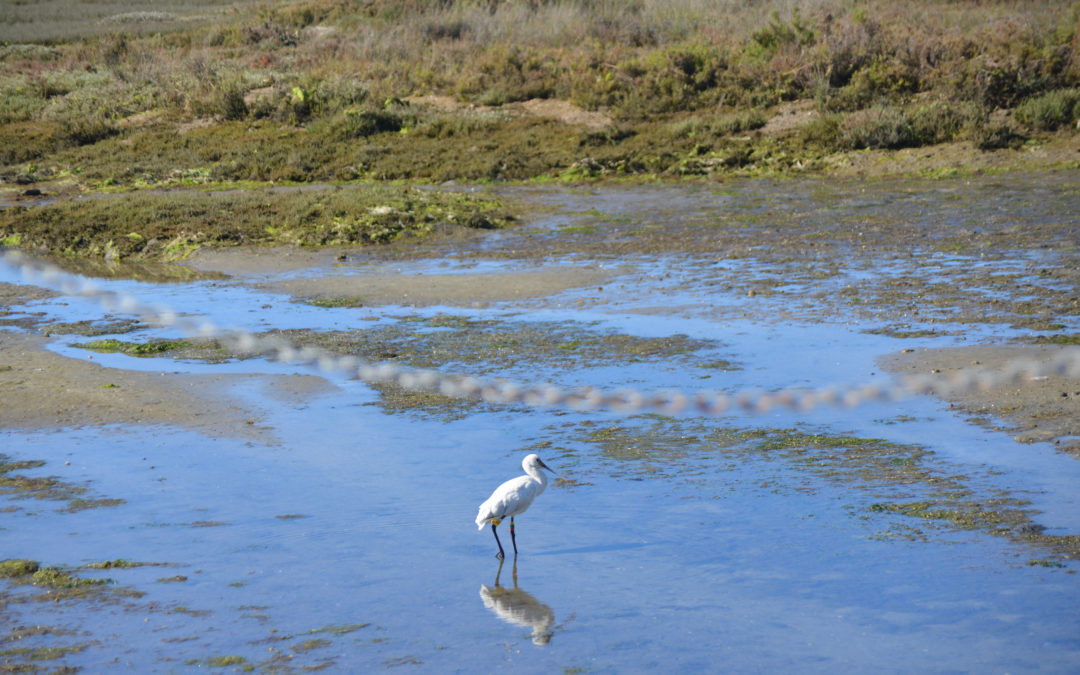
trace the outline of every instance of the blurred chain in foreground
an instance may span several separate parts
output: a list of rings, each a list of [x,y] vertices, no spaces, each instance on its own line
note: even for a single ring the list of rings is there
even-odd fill
[[[927,374],[898,378],[891,383],[820,389],[791,388],[773,392],[750,390],[730,393],[710,389],[689,393],[676,390],[645,392],[635,389],[604,390],[592,387],[562,388],[548,383],[522,384],[500,378],[482,378],[366,361],[353,356],[340,356],[312,346],[298,347],[279,337],[260,337],[245,331],[221,328],[207,319],[184,317],[165,305],[147,305],[131,295],[100,289],[94,282],[67,273],[53,265],[34,260],[17,251],[0,252],[0,262],[18,270],[23,280],[96,301],[107,311],[137,315],[148,323],[177,329],[190,336],[213,337],[240,354],[266,356],[281,361],[315,367],[324,372],[340,372],[370,382],[395,383],[407,389],[438,393],[457,398],[478,398],[493,404],[522,404],[535,407],[562,407],[580,411],[607,410],[626,412],[654,411],[670,415],[689,411],[716,416],[735,409],[759,414],[780,407],[804,412],[820,406],[853,407],[870,401],[894,401],[911,395],[930,394],[945,396],[978,392],[1005,385],[1021,385],[1032,380],[1053,375],[1080,378],[1080,347],[1066,347],[1047,361],[1019,358],[994,369],[973,367],[949,374]]]

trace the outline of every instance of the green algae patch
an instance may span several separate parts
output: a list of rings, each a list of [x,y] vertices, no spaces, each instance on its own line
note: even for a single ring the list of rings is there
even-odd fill
[[[201,617],[210,615],[212,612],[209,610],[205,610],[193,609],[182,605],[171,608],[167,613],[174,614],[181,614],[193,617]]]
[[[154,567],[167,566],[171,563],[149,562],[140,562],[120,558],[116,559],[89,563],[84,566],[88,569],[128,569],[145,567],[149,566]]]
[[[900,537],[914,541],[929,540],[919,527],[981,532],[1032,547],[1055,560],[1080,560],[1080,535],[1046,535],[1029,501],[1012,495],[1006,490],[982,488],[982,477],[958,471],[922,445],[898,443],[884,439],[820,433],[795,428],[781,429],[717,426],[706,421],[651,414],[634,416],[614,425],[587,421],[551,428],[558,440],[537,440],[529,449],[562,456],[571,462],[578,453],[599,451],[612,477],[629,480],[662,478],[678,486],[681,482],[699,489],[704,475],[752,462],[781,476],[793,471],[815,480],[792,481],[790,476],[764,481],[757,489],[776,490],[780,484],[796,485],[798,491],[816,491],[815,483],[838,485],[859,495],[865,504],[851,512],[864,514],[866,519],[895,517],[911,520],[886,522],[882,538]]]
[[[436,368],[448,373],[459,370],[478,375],[530,376],[538,362],[563,374],[615,364],[664,363],[675,369],[693,365],[699,354],[720,348],[719,342],[680,335],[661,337],[642,337],[600,330],[589,324],[577,322],[529,322],[510,319],[477,319],[446,315],[426,317],[407,314],[394,323],[352,331],[285,330],[268,333],[265,337],[280,337],[299,347],[315,346],[336,354],[356,356],[371,362],[386,362],[414,368]],[[370,385],[380,394],[379,404],[391,411],[429,413],[445,419],[459,419],[486,405],[476,400],[450,397],[437,392],[406,389],[394,383],[377,382]],[[228,351],[215,341],[194,341],[184,347],[168,342],[132,347],[132,343],[108,340],[99,342],[98,347],[128,353],[131,349],[141,353],[166,354],[179,358],[204,359],[244,358],[249,356]],[[731,361],[709,360],[712,367],[727,370],[738,368]],[[95,343],[76,345],[86,347]]]
[[[67,571],[55,566],[39,567],[30,578],[30,584],[51,589],[66,590],[76,589],[88,586],[94,586],[112,583],[107,579],[93,578],[89,579],[77,577]]]
[[[23,498],[67,502],[60,511],[73,512],[96,508],[119,506],[127,502],[121,499],[91,496],[87,487],[71,483],[54,476],[28,476],[14,472],[22,470],[43,467],[45,462],[38,460],[14,460],[0,453],[0,495],[10,495],[12,499]]]
[[[111,338],[71,344],[71,346],[101,353],[121,353],[129,356],[146,358],[167,356],[177,359],[195,359],[208,361],[213,363],[222,362],[242,355],[232,355],[216,339],[152,340],[141,342],[127,341]]]
[[[318,629],[314,629],[309,632],[313,634],[318,633],[327,633],[336,636],[346,635],[368,627],[372,624],[366,622],[364,623],[332,624]]]
[[[246,671],[254,670],[254,665],[248,662],[245,657],[237,655],[224,655],[201,659],[189,659],[184,661],[184,665],[214,668],[221,668],[240,667],[241,670]]]
[[[326,308],[356,308],[363,307],[365,303],[363,298],[354,296],[347,297],[338,297],[316,298],[305,300],[306,303],[314,306]]]
[[[951,334],[943,331],[931,329],[910,329],[885,327],[870,329],[863,331],[868,334],[877,335],[882,335],[895,338],[904,339],[936,337],[943,337]]]
[[[0,474],[5,474],[14,471],[31,468],[37,468],[45,465],[45,462],[41,460],[21,460],[13,461],[5,455],[0,454]]]
[[[268,659],[253,665],[261,672],[292,672],[296,670],[315,671],[335,667],[334,662],[319,657],[320,650],[333,646],[336,640],[373,625],[366,623],[355,623],[333,624],[294,634],[288,633],[275,635],[258,643],[274,645],[286,642],[297,641],[287,649],[272,648],[273,655]],[[298,665],[305,657],[318,659],[306,665]],[[240,609],[255,610],[265,610],[265,606],[248,606]],[[378,642],[382,639],[376,638],[372,642]]]
[[[507,210],[496,201],[467,194],[391,185],[368,184],[345,187],[273,188],[223,192],[181,191],[165,192],[134,192],[29,208],[19,207],[0,210],[0,234],[19,233],[21,247],[58,254],[105,260],[174,260],[183,258],[201,246],[224,247],[246,244],[315,246],[383,244],[400,239],[422,237],[437,230],[501,228],[514,220]]]
[[[120,506],[126,504],[126,500],[115,498],[76,498],[70,500],[64,511],[71,512],[76,512],[90,509],[105,508]]]
[[[1062,334],[1055,334],[1047,336],[1035,336],[1027,339],[1029,341],[1038,344],[1069,345],[1080,345],[1080,334],[1072,334],[1068,335]]]
[[[388,412],[393,412],[435,417],[445,422],[463,419],[476,412],[483,410],[491,410],[495,408],[473,399],[449,396],[439,393],[406,388],[394,383],[378,382],[370,384],[371,388],[378,393],[379,397],[377,404]]]
[[[71,334],[89,337],[101,335],[120,334],[134,331],[144,327],[139,321],[130,319],[125,320],[105,321],[86,320],[73,322],[58,322],[45,325],[41,329],[47,336],[54,335],[67,335]]]
[[[317,333],[302,331],[282,331],[283,336],[297,345],[315,345],[339,354],[351,354],[373,361],[384,361],[416,368],[436,368],[446,372],[460,370],[479,375],[528,376],[538,363],[560,372],[571,372],[618,363],[664,362],[676,367],[690,363],[698,351],[717,348],[717,343],[678,335],[660,338],[647,338],[601,331],[577,322],[524,322],[509,320],[477,319],[440,315],[432,317],[405,317],[397,323],[358,331]],[[449,397],[437,392],[410,390],[393,383],[374,383],[372,387],[380,393],[380,404],[390,411],[433,413],[445,419],[457,419],[486,405],[475,400]]]
[[[43,591],[31,596],[35,600],[57,601],[95,596],[103,598],[128,595],[138,597],[138,592],[109,588],[114,582],[106,578],[85,578],[77,576],[67,569],[57,566],[43,566],[37,561],[26,559],[9,559],[0,562],[0,577],[14,584],[35,587]]]
[[[88,645],[72,645],[68,646],[34,647],[30,648],[14,648],[0,649],[0,657],[4,657],[7,664],[6,658],[17,658],[29,661],[44,661],[60,659],[68,655],[84,651]],[[23,669],[16,666],[10,672],[19,672]],[[35,671],[35,668],[28,668],[27,671]]]
[[[0,577],[14,579],[18,579],[32,575],[39,570],[39,562],[26,559],[7,559],[0,562]]]
[[[74,496],[85,492],[85,488],[72,485],[54,477],[31,477],[20,475],[9,475],[6,470],[0,477],[0,493],[10,494],[14,493],[20,496],[27,496],[42,499],[65,500],[74,500]]]
[[[143,343],[127,342],[115,339],[105,339],[73,344],[72,346],[104,353],[122,353],[133,356],[156,356],[166,352],[170,352],[183,349],[189,349],[194,346],[192,342],[184,340],[164,340],[144,342]]]
[[[792,431],[761,442],[756,446],[759,451],[766,451],[782,449],[799,449],[803,450],[820,449],[834,449],[839,448],[850,449],[889,446],[889,442],[883,439],[869,438],[859,438],[818,434],[812,434]]]
[[[313,639],[307,640],[292,646],[291,649],[296,652],[304,652],[322,648],[329,646],[333,644],[330,640],[319,638],[315,638]]]
[[[37,624],[38,625],[14,625],[6,637],[7,645],[0,649],[0,672],[45,672],[45,665],[39,662],[57,660],[83,651],[92,644],[87,643],[38,645],[30,646],[35,638],[68,638],[76,635],[75,631],[53,626]],[[76,669],[64,666],[50,668],[47,672],[56,673],[74,672]],[[0,606],[6,601],[13,600],[4,594],[0,594]],[[26,646],[13,646],[17,644]]]
[[[1061,568],[1065,566],[1058,561],[1043,559],[1033,559],[1028,562],[1028,566],[1038,566],[1050,568]]]
[[[619,333],[599,331],[589,325],[576,322],[529,322],[508,320],[482,319],[438,315],[433,317],[405,317],[395,324],[370,328],[361,331],[313,333],[306,331],[280,331],[281,335],[301,345],[313,344],[341,353],[350,353],[374,360],[389,360],[415,367],[428,368],[468,365],[471,372],[485,374],[509,372],[531,366],[539,359],[548,366],[569,371],[614,363],[670,361],[674,363],[689,362],[696,351],[718,347],[716,342],[679,335],[657,338],[646,338]]]

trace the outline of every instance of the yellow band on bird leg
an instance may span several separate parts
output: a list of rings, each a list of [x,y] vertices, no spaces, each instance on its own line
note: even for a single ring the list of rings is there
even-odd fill
[[[503,521],[499,518],[494,518],[490,520],[492,524],[497,527]]]

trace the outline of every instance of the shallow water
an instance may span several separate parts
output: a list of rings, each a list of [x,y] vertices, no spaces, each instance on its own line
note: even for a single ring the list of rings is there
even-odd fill
[[[5,455],[48,462],[24,475],[57,475],[125,504],[70,513],[53,501],[14,499],[1,515],[3,558],[20,557],[68,567],[118,558],[163,565],[79,572],[146,593],[139,598],[8,603],[5,626],[52,625],[53,634],[26,637],[18,646],[86,646],[47,663],[101,670],[178,671],[221,664],[217,657],[236,656],[260,670],[319,667],[351,672],[407,666],[428,671],[622,672],[649,669],[673,671],[1076,672],[1080,667],[1080,563],[1066,560],[1044,567],[1047,551],[988,533],[871,509],[879,501],[916,501],[928,486],[822,474],[793,455],[698,443],[711,429],[782,430],[916,444],[933,451],[924,464],[979,494],[1029,499],[1034,521],[1056,535],[1080,531],[1080,464],[1046,444],[1019,445],[1007,434],[972,425],[939,401],[925,398],[806,413],[735,414],[708,420],[478,407],[459,418],[379,407],[376,393],[362,382],[331,376],[338,390],[296,403],[273,397],[258,380],[236,387],[234,393],[260,410],[274,442],[213,438],[165,427],[90,428],[49,432],[0,431]],[[646,337],[681,334],[717,342],[691,358],[733,361],[735,370],[716,370],[642,359],[568,371],[543,358],[512,376],[571,385],[742,389],[853,384],[884,378],[874,359],[902,348],[956,344],[1032,333],[1000,323],[947,325],[951,335],[903,339],[865,332],[883,321],[836,311],[817,291],[848,282],[829,276],[786,294],[748,297],[742,285],[714,283],[736,272],[745,280],[777,274],[765,256],[705,262],[699,253],[640,251],[627,257],[615,282],[529,303],[485,308],[318,308],[246,287],[238,280],[158,284],[111,280],[101,285],[244,328],[356,329],[407,316],[455,315],[523,322],[559,321]],[[975,218],[1018,224],[1075,206],[1076,194],[1038,182],[1040,204],[1030,204],[1026,185],[998,178],[967,185],[886,185],[860,200],[829,184],[735,184],[710,193],[694,186],[610,189],[527,191],[550,210],[521,228],[527,232],[593,222],[598,208],[613,226],[658,226],[645,212],[662,203],[665,223],[708,222],[711,208],[747,202],[767,220],[770,190],[784,189],[784,204],[816,196],[815,217],[863,215],[932,219],[935,208],[953,218],[967,202],[979,201]],[[521,556],[500,566],[490,532],[475,530],[475,508],[498,483],[519,473],[522,455],[536,450],[571,483],[554,485],[516,522]],[[94,354],[106,366],[177,372],[306,372],[296,366],[258,361],[211,364]],[[482,252],[518,246],[506,231],[472,249],[405,263],[410,271],[488,272],[514,263],[489,261]],[[85,301],[61,297],[27,306],[61,322],[100,317],[100,310]],[[865,281],[913,269],[892,257],[843,260],[847,273]],[[611,447],[596,440],[604,429],[630,430],[631,443]],[[928,278],[945,267],[977,262],[956,254],[924,269]],[[82,356],[74,337],[53,343],[60,353]],[[168,329],[146,329],[118,338],[173,337]],[[1074,331],[1078,319],[1064,315],[1055,318]],[[1029,250],[1008,259],[1022,270]],[[35,589],[12,585],[15,599]]]

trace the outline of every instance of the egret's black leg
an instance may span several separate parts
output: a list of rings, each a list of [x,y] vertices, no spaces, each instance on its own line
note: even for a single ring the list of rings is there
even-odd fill
[[[510,524],[510,530],[515,557],[516,558],[518,552],[516,546],[516,541],[515,530],[514,519],[515,518],[511,517]]]
[[[492,530],[496,541],[499,548],[499,551],[496,557],[500,559],[504,559],[505,555],[500,541],[498,537],[496,528],[497,526],[496,522],[492,521]]]

